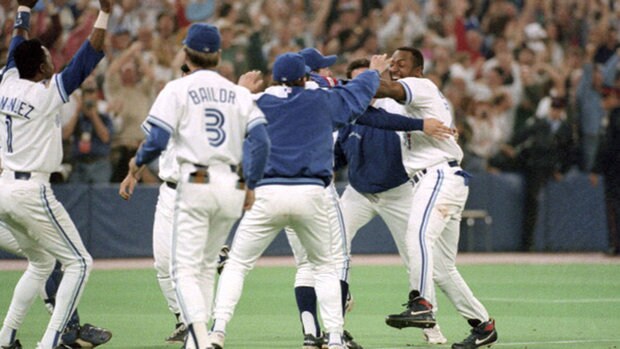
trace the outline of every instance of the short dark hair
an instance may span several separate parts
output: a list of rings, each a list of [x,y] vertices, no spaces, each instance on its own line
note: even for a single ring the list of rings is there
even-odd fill
[[[362,58],[354,60],[347,65],[346,75],[348,79],[352,79],[352,72],[357,69],[364,68],[369,68],[370,66],[370,61],[366,58]]]
[[[19,72],[20,78],[25,79],[33,79],[39,71],[41,64],[44,64],[46,59],[45,51],[43,49],[41,41],[35,38],[33,39],[27,40],[18,45],[14,53],[15,64]]]
[[[422,67],[423,70],[424,68],[424,58],[420,50],[417,49],[412,47],[406,46],[401,47],[397,48],[397,51],[405,51],[411,53],[413,59],[414,67],[418,67],[418,66]]]
[[[195,65],[201,68],[213,68],[217,66],[219,62],[219,51],[213,52],[214,53],[199,52],[195,50],[185,47],[184,49],[187,57],[190,62]]]

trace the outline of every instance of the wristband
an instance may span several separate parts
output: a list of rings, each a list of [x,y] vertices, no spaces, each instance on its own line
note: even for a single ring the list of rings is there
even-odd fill
[[[100,11],[98,15],[97,19],[94,25],[94,29],[95,28],[106,30],[108,25],[109,14],[104,12]]]
[[[17,12],[14,25],[14,29],[20,29],[29,30],[30,24],[30,18],[31,14],[30,12],[30,8],[29,8],[25,6],[19,6],[18,8],[18,12]]]

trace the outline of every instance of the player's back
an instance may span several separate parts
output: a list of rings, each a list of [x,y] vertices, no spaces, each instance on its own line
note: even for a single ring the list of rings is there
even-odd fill
[[[333,117],[324,107],[326,100],[326,91],[320,90],[307,90],[302,87],[295,87],[275,86],[270,88],[256,101],[268,120],[267,129],[271,142],[271,150],[264,178],[280,177],[293,178],[299,177],[310,178],[320,178],[329,181],[333,159],[332,145],[333,141],[332,129]]]
[[[53,75],[50,80],[38,82],[20,79],[16,68],[5,71],[0,87],[0,113],[3,124],[0,128],[3,142],[3,167],[13,171],[43,172],[48,173],[55,171],[62,161],[62,137],[59,108],[68,98],[63,90],[59,85],[59,75]]]
[[[234,84],[213,71],[207,70],[199,70],[189,75],[171,82],[167,85],[150,112],[149,118],[151,122],[159,120],[168,123],[176,123],[176,125],[169,125],[173,131],[176,127],[178,134],[175,138],[175,146],[180,163],[196,164],[206,166],[217,163],[236,164],[241,162],[242,144],[251,115],[260,112],[256,107],[249,90]],[[178,114],[174,119],[169,120],[169,113]]]

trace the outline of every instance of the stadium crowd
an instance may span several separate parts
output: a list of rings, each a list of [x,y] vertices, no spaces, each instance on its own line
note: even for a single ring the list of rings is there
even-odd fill
[[[192,22],[209,22],[220,28],[222,39],[222,61],[218,68],[221,75],[233,81],[248,70],[257,69],[269,77],[270,65],[278,54],[313,46],[325,54],[338,54],[338,61],[331,68],[335,78],[343,78],[348,61],[378,53],[391,53],[400,46],[415,46],[425,55],[425,76],[434,81],[452,104],[460,142],[465,152],[463,168],[473,173],[509,171],[526,174],[528,208],[534,211],[537,192],[550,180],[561,180],[569,170],[603,174],[608,178],[615,178],[619,169],[608,165],[620,162],[608,149],[618,149],[618,134],[620,76],[617,72],[619,53],[620,3],[613,0],[231,0],[119,0],[112,11],[105,60],[82,88],[82,94],[66,105],[62,116],[66,158],[57,180],[83,182],[120,182],[127,172],[127,164],[144,138],[140,125],[159,90],[170,80],[181,75],[181,41]],[[46,0],[39,2],[33,15],[32,36],[38,36],[51,52],[56,68],[60,69],[73,56],[95,21],[97,4],[87,0]],[[6,57],[16,5],[12,0],[0,0],[0,57]],[[619,206],[620,194],[608,191],[608,197]],[[144,182],[158,182],[157,175],[144,176]],[[599,177],[591,175],[593,186]]]

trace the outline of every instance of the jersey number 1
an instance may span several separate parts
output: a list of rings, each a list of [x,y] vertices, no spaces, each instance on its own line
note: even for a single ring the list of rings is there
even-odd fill
[[[8,154],[13,152],[12,143],[12,136],[13,138],[12,131],[12,117],[8,115],[5,115],[5,122],[7,129],[7,150]]]
[[[216,147],[220,146],[226,139],[226,134],[222,127],[224,124],[225,120],[224,116],[219,110],[211,108],[205,108],[206,126],[206,130],[209,142],[211,146]]]

